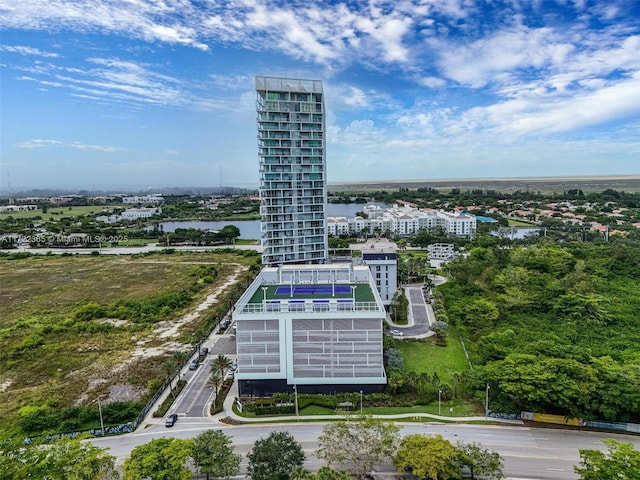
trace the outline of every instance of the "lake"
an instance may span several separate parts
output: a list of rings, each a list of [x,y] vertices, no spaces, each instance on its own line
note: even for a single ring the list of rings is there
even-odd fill
[[[248,221],[183,221],[163,222],[159,224],[163,229],[164,232],[173,232],[179,228],[187,229],[191,228],[203,230],[220,230],[228,225],[233,225],[239,228],[241,239],[261,239],[260,224],[260,220],[250,220]],[[363,211],[365,204],[328,204],[327,209],[327,216],[344,216],[348,218],[354,217],[356,212]],[[372,203],[378,205],[384,208],[388,208],[387,205],[377,202]],[[151,230],[150,226],[147,230]]]

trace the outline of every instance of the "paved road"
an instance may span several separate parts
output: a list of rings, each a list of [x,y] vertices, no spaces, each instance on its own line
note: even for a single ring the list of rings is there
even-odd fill
[[[187,384],[168,413],[177,413],[182,417],[197,418],[208,417],[209,413],[209,408],[214,398],[215,393],[213,388],[207,384],[211,373],[211,365],[214,359],[219,355],[224,355],[228,357],[232,360],[235,358],[236,350],[235,337],[227,331],[224,335],[219,335],[215,334],[202,346],[210,348],[210,354],[200,366],[194,371],[188,371],[184,378],[187,380]]]
[[[423,338],[434,334],[430,329],[430,324],[435,320],[432,305],[425,301],[422,285],[411,285],[404,287],[409,301],[409,306],[408,325],[396,325],[390,322],[392,329],[402,332],[402,336],[396,336],[396,338],[408,337],[411,338]]]
[[[509,426],[462,425],[423,423],[402,425],[401,435],[418,433],[427,434],[440,434],[451,442],[478,443],[501,454],[505,464],[504,473],[509,479],[562,480],[570,480],[578,478],[573,472],[573,466],[579,463],[579,449],[603,449],[603,438],[615,438],[620,441],[629,442],[640,448],[640,438],[632,436],[609,433],[581,432],[569,430],[543,429]],[[307,456],[306,467],[314,471],[325,463],[314,457],[318,439],[323,427],[323,423],[314,423],[275,425],[269,424],[234,426],[222,425],[210,419],[180,418],[173,428],[166,428],[161,425],[150,427],[143,432],[120,436],[95,439],[90,441],[99,446],[109,448],[120,464],[134,447],[160,437],[191,438],[208,429],[220,429],[232,437],[237,452],[243,455],[243,475],[246,467],[246,456],[257,439],[265,437],[272,431],[288,431],[301,443]],[[377,467],[376,471],[393,471],[392,464]]]
[[[222,334],[218,334],[216,330],[202,343],[201,348],[207,347],[211,351],[196,370],[190,370],[185,366],[181,372],[181,378],[187,381],[186,386],[180,393],[173,403],[167,414],[177,413],[181,419],[190,418],[201,419],[209,417],[209,409],[215,394],[214,389],[207,384],[211,373],[211,365],[217,355],[224,355],[233,360],[236,355],[236,348],[235,337],[232,327]],[[164,426],[165,418],[154,418],[153,413],[158,407],[150,408],[149,414],[138,428],[138,431],[145,430],[153,426]],[[160,404],[170,392],[166,391],[157,401],[156,405]],[[196,353],[193,358],[198,358]]]
[[[117,247],[68,248],[40,248],[20,247],[17,249],[0,249],[3,252],[10,253],[25,252],[35,254],[63,254],[67,253],[74,254],[82,254],[89,255],[98,250],[102,255],[125,255],[160,251],[166,249],[166,246],[156,245],[146,245],[145,246]],[[254,250],[258,252],[262,252],[262,245],[230,245],[202,246],[171,246],[170,248],[181,251],[204,252],[222,248],[234,248],[242,250]]]

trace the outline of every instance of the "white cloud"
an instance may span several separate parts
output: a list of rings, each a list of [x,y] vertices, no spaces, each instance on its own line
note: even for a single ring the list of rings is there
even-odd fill
[[[334,130],[333,134],[332,143],[342,143],[352,145],[358,145],[365,148],[371,147],[380,143],[383,137],[383,130],[375,126],[374,122],[369,119],[365,119],[361,120],[353,120],[346,128],[339,130]]]
[[[24,55],[30,55],[34,56],[47,57],[51,58],[60,56],[58,53],[46,52],[36,48],[24,46],[18,46],[0,45],[0,51],[4,51],[12,53],[16,53]]]
[[[57,140],[47,139],[31,139],[20,144],[19,147],[26,149],[36,149],[52,147],[67,148],[71,148],[83,150],[92,150],[110,153],[125,151],[128,149],[112,146],[87,144],[75,141],[71,142],[65,142]]]
[[[461,84],[479,88],[495,81],[502,83],[509,80],[515,70],[531,68],[542,69],[561,64],[574,47],[564,40],[551,29],[547,28],[530,29],[526,27],[521,26],[497,32],[492,36],[474,41],[466,46],[447,45],[435,40],[430,42],[439,52],[439,66],[445,76]]]
[[[349,94],[344,97],[344,103],[349,106],[366,107],[368,104],[368,100],[367,96],[364,91],[358,88],[351,86],[349,89]]]
[[[446,81],[443,79],[431,76],[426,76],[428,77],[418,78],[417,82],[421,85],[430,88],[438,88],[446,86]]]
[[[489,120],[501,130],[514,132],[520,134],[544,134],[570,131],[585,127],[602,124],[614,120],[637,115],[640,110],[640,71],[631,78],[611,85],[605,88],[601,88],[592,92],[574,96],[564,99],[555,99],[549,102],[528,102],[521,100],[509,101],[486,109]]]

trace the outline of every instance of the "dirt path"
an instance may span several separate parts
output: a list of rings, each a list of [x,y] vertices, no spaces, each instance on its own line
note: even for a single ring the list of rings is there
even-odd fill
[[[241,274],[249,268],[240,264],[233,264],[236,268],[234,272],[229,276],[223,284],[218,286],[215,291],[207,296],[193,311],[186,314],[176,320],[166,321],[158,323],[151,336],[137,342],[139,347],[133,353],[133,357],[139,357],[154,356],[162,354],[167,351],[175,349],[175,343],[171,342],[160,347],[155,347],[151,349],[145,349],[144,344],[148,343],[156,338],[165,339],[169,339],[178,336],[181,327],[199,318],[201,314],[214,304],[220,294],[231,285],[235,283]],[[147,354],[152,352],[152,356]]]
[[[217,285],[210,294],[189,312],[176,319],[159,322],[151,333],[142,338],[137,340],[136,345],[129,357],[107,372],[103,371],[103,375],[98,374],[89,380],[89,391],[83,394],[77,399],[77,403],[82,403],[93,395],[92,391],[96,389],[101,385],[114,380],[122,372],[133,364],[142,359],[161,356],[171,351],[188,351],[192,346],[181,343],[177,341],[181,328],[197,320],[216,302],[218,298],[227,288],[235,283],[242,274],[248,270],[249,266],[233,263],[235,264],[225,264],[235,267],[234,272],[229,273],[221,284]],[[137,400],[144,393],[140,388],[120,382],[108,386],[109,394],[103,398],[105,402],[114,401]],[[85,375],[92,376],[90,371],[85,371]],[[169,263],[160,261],[153,261],[152,263]],[[211,263],[209,262],[192,262],[196,263]]]

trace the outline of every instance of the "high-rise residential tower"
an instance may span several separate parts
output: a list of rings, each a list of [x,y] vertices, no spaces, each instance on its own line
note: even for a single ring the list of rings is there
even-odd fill
[[[328,256],[328,242],[326,228],[327,187],[326,182],[324,96],[321,81],[257,76],[255,80],[257,96],[257,113],[260,179],[262,254],[263,265],[270,266],[294,263],[324,264]]]

